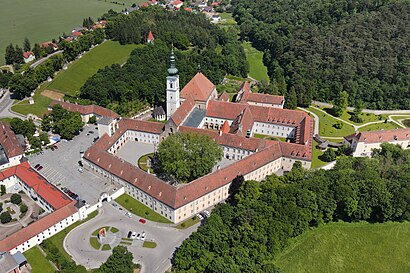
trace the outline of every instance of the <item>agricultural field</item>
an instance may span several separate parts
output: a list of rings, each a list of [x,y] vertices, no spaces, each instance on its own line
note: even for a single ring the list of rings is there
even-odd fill
[[[253,47],[251,43],[249,42],[245,42],[241,45],[243,45],[248,63],[249,63],[250,73],[249,71],[249,76],[259,81],[264,81],[269,82],[269,78],[267,73],[267,69],[265,65],[263,63],[263,52],[259,51]]]
[[[68,1],[62,0],[9,0],[7,1],[2,1],[0,11],[0,31],[1,35],[0,44],[0,65],[4,65],[5,47],[10,43],[22,45],[25,37],[29,38],[32,44],[47,41],[56,38],[64,33],[70,33],[73,28],[81,25],[84,18],[89,17],[96,19],[110,9],[120,11],[127,7],[129,7],[134,3],[138,4],[145,0],[121,0],[109,2],[109,0],[72,0]],[[111,2],[118,2],[119,4],[115,4]]]
[[[26,99],[19,102],[12,106],[13,111],[26,115],[30,113],[41,116],[47,111],[47,107],[52,100],[50,97],[53,93],[54,97],[58,93],[47,91],[48,90],[60,92],[64,94],[74,95],[78,94],[76,93],[84,83],[84,82],[101,68],[114,63],[123,63],[128,59],[130,52],[138,45],[121,45],[117,42],[111,41],[107,41],[86,53],[83,57],[71,63],[66,71],[61,70],[52,82],[43,84],[35,93],[33,98],[35,103],[31,106]],[[42,93],[48,95],[43,97]]]
[[[133,49],[137,47],[137,45],[121,45],[117,42],[113,41],[108,41],[96,47],[87,53],[81,58],[69,65],[67,70],[59,73],[51,83],[46,83],[42,89],[56,91],[65,94],[73,96],[77,95],[81,87],[86,81],[90,77],[96,73],[100,69],[113,64],[120,64],[125,63]]]
[[[380,224],[358,223],[341,223],[336,223],[326,224],[318,228],[316,228],[294,239],[288,247],[277,257],[276,262],[284,273],[319,273],[324,272],[341,273],[360,272],[364,273],[369,272],[410,272],[410,230],[410,223],[386,223]]]

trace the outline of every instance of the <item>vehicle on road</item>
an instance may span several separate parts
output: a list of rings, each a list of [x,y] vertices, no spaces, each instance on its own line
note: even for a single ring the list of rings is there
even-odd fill
[[[130,218],[131,218],[131,213],[130,212],[126,212],[125,215]]]
[[[140,221],[138,222],[145,224],[146,222],[146,220],[142,218],[138,220]]]
[[[137,232],[132,232],[131,237],[129,238],[134,239],[136,239],[137,238],[138,240],[138,236],[140,236],[139,232],[137,236]]]

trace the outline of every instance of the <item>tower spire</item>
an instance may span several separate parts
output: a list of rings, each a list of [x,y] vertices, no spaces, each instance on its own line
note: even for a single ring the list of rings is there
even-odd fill
[[[176,75],[178,74],[178,70],[175,65],[175,58],[174,54],[173,45],[172,46],[170,58],[170,67],[168,69],[168,74],[171,76]]]

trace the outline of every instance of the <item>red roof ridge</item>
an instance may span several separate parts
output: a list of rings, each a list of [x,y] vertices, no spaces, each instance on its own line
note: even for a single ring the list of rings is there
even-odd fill
[[[203,74],[199,72],[184,86],[180,93],[181,98],[187,98],[190,94],[194,100],[197,101],[207,101],[211,95],[213,90],[215,89],[215,85]]]

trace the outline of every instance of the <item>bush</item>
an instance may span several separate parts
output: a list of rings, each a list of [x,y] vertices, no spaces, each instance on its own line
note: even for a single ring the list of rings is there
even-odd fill
[[[335,127],[337,129],[342,129],[344,124],[342,123],[344,122],[338,121],[332,126]]]
[[[329,148],[328,148],[320,158],[322,160],[326,162],[330,162],[336,160],[337,154],[336,156],[336,152],[333,149]]]
[[[95,124],[97,121],[95,116],[91,116],[93,117],[90,117],[88,123],[91,124]]]
[[[12,194],[11,199],[10,197],[11,203],[18,205],[22,202],[21,196],[18,194]]]
[[[24,203],[22,202],[20,205],[20,212],[23,213],[27,212],[28,210],[28,206]]]
[[[0,214],[0,220],[2,224],[9,223],[12,219],[12,218],[9,212],[7,211],[6,211]]]
[[[5,185],[1,184],[3,185],[0,185],[0,192],[1,196],[5,194],[6,194],[6,189]]]

